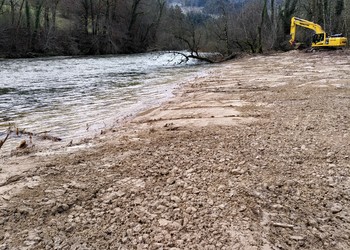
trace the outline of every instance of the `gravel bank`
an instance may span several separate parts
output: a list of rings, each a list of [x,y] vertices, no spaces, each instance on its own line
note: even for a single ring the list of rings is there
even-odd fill
[[[31,166],[30,170],[8,178],[1,186],[23,186],[18,192],[3,191],[0,200],[0,249],[229,249],[350,249],[350,133],[350,57],[347,52],[304,54],[293,51],[288,53],[246,58],[214,68],[208,76],[188,84],[167,104],[142,114],[118,132],[106,134],[92,149],[54,156],[10,159],[6,166],[24,161]]]

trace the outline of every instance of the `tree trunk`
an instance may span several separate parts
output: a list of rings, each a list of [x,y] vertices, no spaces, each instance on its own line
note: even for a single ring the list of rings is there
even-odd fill
[[[89,33],[88,27],[89,23],[89,0],[83,0],[82,3],[84,11],[83,20],[84,18],[84,31],[87,36]]]
[[[16,31],[16,38],[17,36],[20,28],[22,16],[23,7],[25,2],[25,0],[23,0],[21,3],[19,11],[19,14],[17,22]]]
[[[264,0],[263,10],[262,10],[260,26],[258,26],[258,50],[257,48],[258,53],[263,53],[262,36],[262,31],[265,21],[266,16],[267,18],[267,0]]]
[[[2,0],[0,3],[0,9],[1,11],[4,5],[5,1],[5,0]]]
[[[345,12],[344,15],[344,19],[345,33],[349,40],[350,36],[350,17],[349,19],[350,15],[350,0],[345,0],[344,3],[344,8]]]
[[[92,32],[93,36],[96,35],[95,24],[95,18],[94,3],[93,5],[94,0],[90,0],[90,14],[91,20]]]
[[[26,0],[25,3],[25,7],[26,23],[26,27],[28,35],[28,48],[31,48],[32,46],[32,37],[31,22],[31,18],[30,5],[28,0]]]
[[[327,0],[322,0],[322,13],[323,11],[322,15],[323,19],[323,24],[324,30],[327,30],[326,15],[326,6],[325,1]]]
[[[49,8],[48,4],[46,4],[44,10],[44,24],[45,32],[49,32],[50,26],[49,10]]]
[[[12,27],[14,26],[15,22],[15,14],[16,16],[15,9],[15,4],[14,0],[11,0],[10,2],[11,18],[11,23]]]
[[[312,3],[312,10],[313,14],[312,19],[313,22],[318,22],[318,18],[317,13],[318,13],[317,8],[318,5],[317,4],[318,1],[317,0],[313,0]]]
[[[33,50],[37,50],[36,49],[38,46],[35,47],[34,45],[38,45],[39,43],[39,31],[41,27],[41,16],[43,4],[43,1],[39,0],[36,1],[35,12],[35,21],[33,35],[34,43],[32,43],[33,47],[34,47]]]
[[[132,8],[131,13],[131,17],[128,29],[129,33],[131,32],[137,19],[137,16],[140,14],[136,11],[138,10],[139,3],[140,5],[141,0],[133,0]]]
[[[275,22],[275,1],[273,0],[271,0],[271,21],[273,25]]]

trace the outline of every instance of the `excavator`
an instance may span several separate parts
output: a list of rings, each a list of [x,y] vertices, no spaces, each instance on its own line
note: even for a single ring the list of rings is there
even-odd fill
[[[315,33],[312,38],[312,50],[319,49],[333,49],[345,47],[347,44],[347,38],[341,34],[337,34],[329,36],[323,29],[321,26],[313,22],[296,17],[292,17],[291,22],[290,34],[291,36],[290,43],[293,48],[297,49],[301,43],[296,41],[296,30],[297,26],[300,26],[309,29],[313,30]]]

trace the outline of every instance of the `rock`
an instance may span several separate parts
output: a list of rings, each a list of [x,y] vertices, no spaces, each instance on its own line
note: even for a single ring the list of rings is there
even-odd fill
[[[28,145],[26,141],[27,140],[22,140],[17,148],[18,149],[23,149],[27,147]]]
[[[69,208],[70,207],[66,204],[60,204],[56,206],[52,209],[52,214],[61,213],[62,213],[68,210]]]
[[[167,226],[172,222],[165,219],[159,219],[158,222],[160,226],[165,227],[163,226]]]
[[[272,250],[272,248],[267,244],[263,245],[263,246],[261,250]]]
[[[127,193],[121,190],[118,190],[118,192],[116,192],[116,196],[118,197],[122,197],[123,196]]]
[[[172,195],[171,200],[177,203],[180,203],[181,202],[181,198],[180,198],[177,196],[173,196]]]
[[[343,207],[342,205],[338,203],[333,203],[335,204],[332,204],[330,209],[333,214],[338,213],[342,211]]]
[[[226,206],[226,204],[220,204],[218,207],[223,210]]]
[[[247,208],[246,206],[242,205],[239,209],[238,211],[240,212],[244,212]]]
[[[272,209],[273,208],[278,210],[283,209],[283,206],[279,204],[276,204],[272,205]]]
[[[217,190],[220,191],[222,191],[226,189],[226,186],[224,185],[219,185]]]
[[[332,177],[328,177],[327,181],[329,186],[331,187],[335,187],[337,185],[335,181]]]
[[[276,227],[279,227],[293,229],[294,227],[295,226],[290,224],[284,223],[283,223],[274,222],[270,224]]]
[[[65,228],[65,232],[70,233],[72,233],[75,229],[75,223],[72,223],[72,224],[68,226]]]
[[[197,211],[198,210],[194,207],[188,207],[188,209],[187,207],[185,211],[189,214],[190,214]]]
[[[301,236],[290,236],[291,241],[292,240],[301,241],[305,240],[305,237]]]
[[[245,171],[240,168],[235,168],[237,169],[233,169],[229,172],[231,172],[231,174],[236,175],[240,175],[244,173],[244,172]]]
[[[172,222],[169,224],[169,228],[172,230],[180,230],[181,228],[182,227],[180,223],[175,221],[176,222]]]
[[[137,224],[133,229],[133,230],[135,233],[139,233],[142,229],[142,228],[141,224]]]
[[[166,182],[167,182],[167,184],[171,185],[175,183],[176,179],[171,177],[169,178],[168,178]]]

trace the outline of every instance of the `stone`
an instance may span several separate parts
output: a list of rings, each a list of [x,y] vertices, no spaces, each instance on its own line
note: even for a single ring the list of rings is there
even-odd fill
[[[291,241],[292,240],[301,241],[305,240],[305,237],[301,236],[290,236]]]
[[[118,192],[116,192],[116,196],[118,197],[122,197],[123,196],[127,193],[121,190],[118,190]]]
[[[181,202],[181,198],[180,198],[177,196],[173,196],[172,195],[171,200],[177,203],[180,203]]]
[[[197,211],[198,210],[194,207],[188,207],[188,209],[187,207],[185,211],[189,214],[190,214]]]
[[[22,140],[18,146],[17,149],[22,149],[27,148],[28,144],[27,144],[26,140]]]
[[[342,211],[343,207],[342,205],[338,203],[333,203],[335,204],[332,204],[330,209],[333,214],[338,213]]]
[[[180,223],[175,221],[176,222],[172,222],[169,224],[169,228],[173,230],[180,230],[182,226],[181,225]]]
[[[167,182],[167,184],[171,185],[175,183],[176,179],[171,177],[169,178],[168,178],[166,182]]]
[[[69,208],[70,207],[66,204],[60,204],[56,206],[52,209],[52,214],[61,213],[62,213],[68,210]]]
[[[159,219],[158,222],[160,226],[165,227],[163,226],[167,226],[172,222],[165,219]]]
[[[238,211],[240,212],[244,212],[247,208],[246,206],[242,205],[239,209]]]
[[[223,210],[226,206],[226,204],[220,204],[218,207]]]

